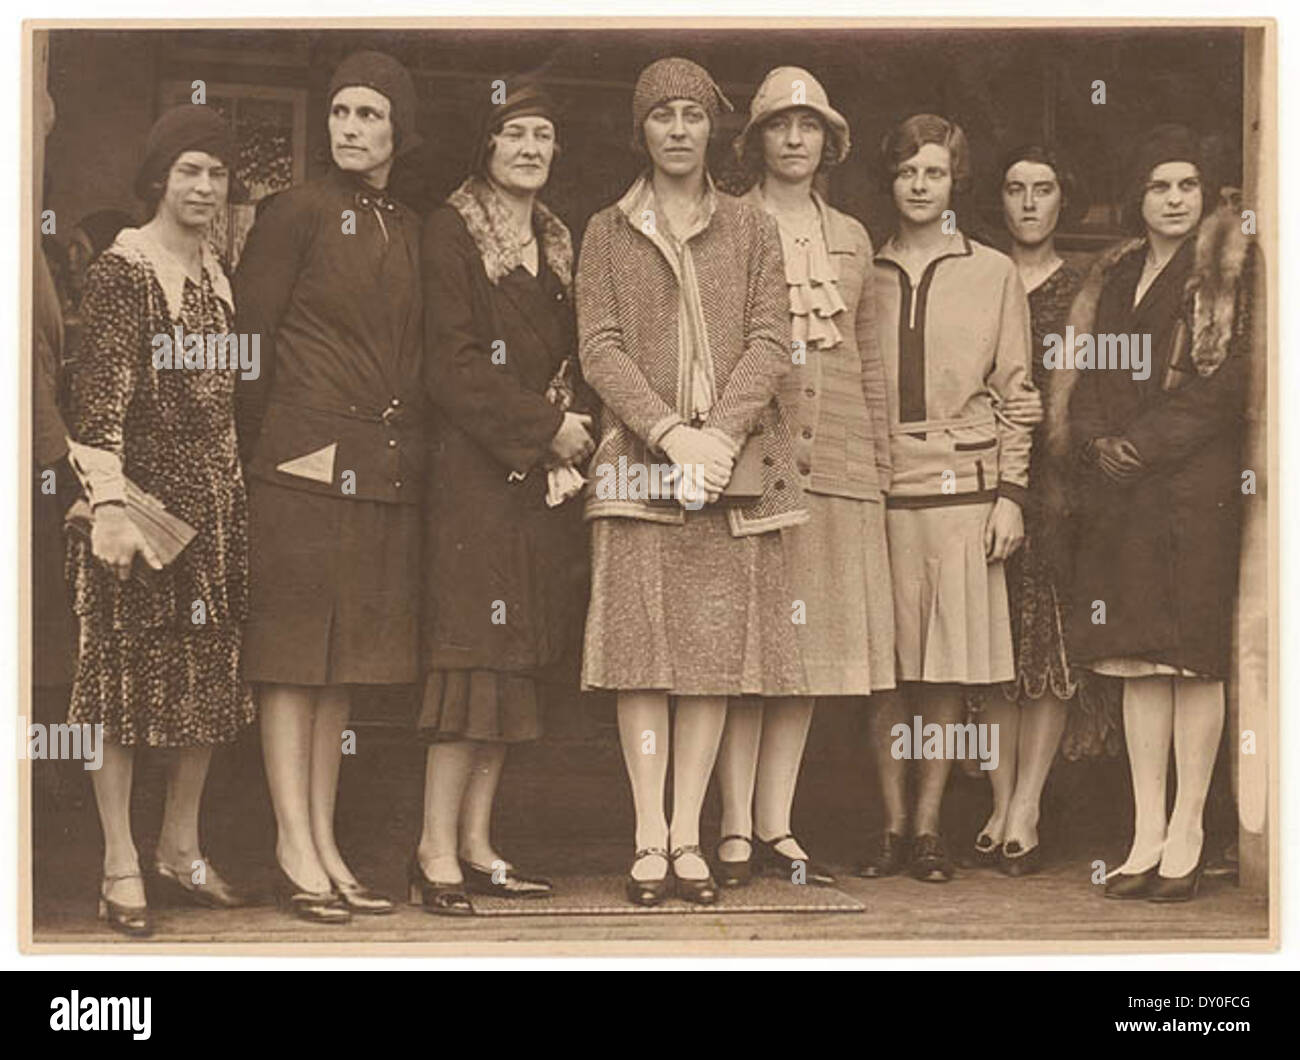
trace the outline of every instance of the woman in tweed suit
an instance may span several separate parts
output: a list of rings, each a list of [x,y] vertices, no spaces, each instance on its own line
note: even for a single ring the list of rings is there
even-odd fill
[[[812,73],[797,67],[779,67],[768,74],[752,101],[749,122],[734,146],[747,175],[758,181],[743,198],[776,218],[782,245],[793,341],[800,354],[782,386],[781,400],[794,425],[796,467],[811,517],[807,525],[782,531],[794,596],[804,604],[806,622],[797,625],[810,696],[731,703],[718,762],[723,834],[717,857],[719,880],[724,886],[748,883],[751,871],[774,865],[785,876],[825,885],[835,883],[829,871],[814,864],[790,830],[792,804],[816,696],[862,696],[894,687],[894,622],[883,498],[891,471],[884,368],[875,342],[873,248],[863,225],[829,206],[812,188],[816,173],[844,160],[850,147],[850,129]]]
[[[698,844],[699,814],[725,721],[728,695],[797,696],[806,690],[778,530],[805,520],[787,424],[774,401],[781,378],[791,367],[788,309],[776,224],[755,207],[716,193],[704,163],[708,140],[720,108],[730,105],[705,70],[685,59],[660,59],[642,72],[633,94],[634,140],[651,165],[622,198],[593,217],[583,242],[577,282],[580,357],[584,375],[603,400],[599,445],[592,461],[586,515],[592,522],[593,588],[585,638],[583,687],[617,690],[620,739],[637,812],[636,855],[627,886],[631,902],[656,905],[670,890],[670,867],[681,897],[704,905],[716,901],[716,886]],[[732,504],[718,503],[746,440],[761,452],[761,488]],[[663,806],[669,744],[675,757],[672,825]],[[650,465],[684,469],[665,497]],[[676,716],[669,736],[669,696],[677,697]]]

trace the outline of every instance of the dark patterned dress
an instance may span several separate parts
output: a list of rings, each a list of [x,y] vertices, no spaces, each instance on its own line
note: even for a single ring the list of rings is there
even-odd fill
[[[1066,602],[1043,546],[1042,515],[1034,501],[1044,447],[1041,426],[1035,433],[1030,475],[1030,501],[1024,514],[1025,543],[1007,562],[1007,583],[1016,655],[1016,678],[1002,687],[1008,698],[1035,700],[1050,692],[1063,701],[1075,701],[1062,746],[1064,756],[1074,759],[1117,749],[1119,738],[1118,717],[1112,683],[1071,664],[1067,656],[1063,624]],[[1047,370],[1043,364],[1044,338],[1050,334],[1063,335],[1070,307],[1082,283],[1081,273],[1065,262],[1028,295],[1032,336],[1032,378],[1040,393],[1047,392]]]
[[[247,608],[247,515],[245,489],[237,453],[232,394],[238,368],[154,368],[152,338],[180,326],[185,334],[225,334],[233,330],[229,288],[215,263],[204,270],[200,284],[185,276],[181,290],[172,261],[139,230],[127,230],[90,270],[83,308],[86,328],[73,386],[73,428],[77,442],[118,455],[124,474],[198,532],[171,567],[156,573],[147,587],[133,578],[121,583],[92,553],[89,544],[72,538],[68,553],[68,572],[81,625],[80,652],[68,718],[73,723],[103,724],[106,739],[126,746],[189,747],[231,742],[254,718],[254,705],[239,668],[241,630]],[[159,272],[169,272],[179,313],[173,318]]]

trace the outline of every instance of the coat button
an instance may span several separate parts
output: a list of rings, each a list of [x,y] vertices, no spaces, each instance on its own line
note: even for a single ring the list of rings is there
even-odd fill
[[[390,402],[391,406],[395,408],[400,406],[400,400],[395,397]]]
[[[812,439],[813,435],[813,430],[809,427],[804,427],[801,432],[803,439]]]
[[[774,459],[770,456],[765,455],[762,459],[763,465],[769,467],[774,465]]]
[[[403,485],[400,479],[394,482],[394,487],[400,489]]]
[[[806,476],[810,474],[811,467],[807,462],[801,461],[797,463],[797,469],[801,475]]]
[[[815,389],[812,387],[807,387],[804,392],[806,396],[810,398],[815,397],[816,393]]]
[[[389,439],[388,444],[389,448],[396,448],[398,444],[395,439]]]
[[[774,484],[774,489],[779,490],[783,490],[785,487],[785,483],[783,479],[777,479]]]
[[[350,405],[349,408],[350,412],[354,413],[357,411],[357,407],[354,405]]]

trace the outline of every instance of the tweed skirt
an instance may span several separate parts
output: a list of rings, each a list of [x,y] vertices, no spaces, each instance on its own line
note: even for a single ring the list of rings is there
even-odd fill
[[[781,531],[792,595],[804,604],[804,622],[796,625],[810,695],[818,696],[863,695],[895,687],[895,622],[884,503],[808,493],[804,499],[812,517],[807,523]]]
[[[886,514],[893,584],[898,680],[940,683],[983,684],[1014,679],[1015,670],[1004,563],[988,563],[984,550],[984,530],[993,502],[925,508],[890,508]]]
[[[253,479],[248,482],[250,514],[250,617],[244,631],[243,671],[250,682],[313,685],[413,683],[419,679],[420,506],[322,496]]]
[[[792,612],[794,597],[788,582],[781,536],[776,532],[739,537],[732,536],[724,509],[712,506],[698,512],[688,512],[683,525],[666,525],[628,518],[599,518],[592,523],[592,592],[585,630],[582,684],[584,689],[659,690],[680,695],[741,695],[780,696],[805,694],[807,687]]]

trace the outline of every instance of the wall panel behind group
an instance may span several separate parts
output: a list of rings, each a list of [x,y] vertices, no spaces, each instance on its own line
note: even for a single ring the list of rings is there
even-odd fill
[[[157,80],[151,34],[128,31],[52,31],[50,35],[49,89],[56,106],[56,122],[46,146],[45,180],[48,190],[44,206],[56,210],[57,236],[62,242],[81,217],[99,209],[119,209],[138,216],[141,208],[132,195],[131,188],[147,134],[155,116],[154,101]]]

